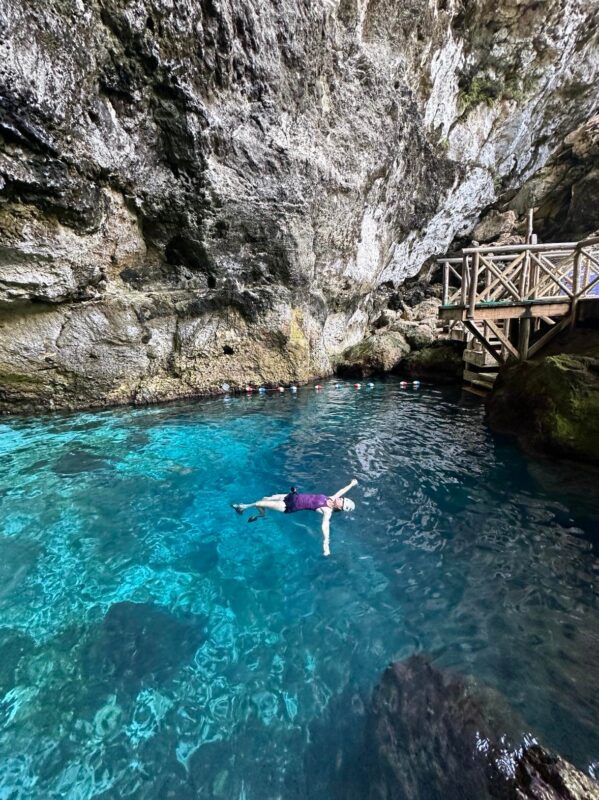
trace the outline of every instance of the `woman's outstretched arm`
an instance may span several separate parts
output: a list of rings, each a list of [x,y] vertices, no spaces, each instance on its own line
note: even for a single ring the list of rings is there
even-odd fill
[[[338,498],[344,495],[359,483],[355,477],[349,484],[335,493],[332,497],[334,499]]]

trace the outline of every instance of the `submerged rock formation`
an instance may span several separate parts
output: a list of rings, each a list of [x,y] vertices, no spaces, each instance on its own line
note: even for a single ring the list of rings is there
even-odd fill
[[[501,695],[462,676],[437,669],[423,656],[413,656],[405,661],[392,664],[385,671],[366,712],[365,732],[361,749],[352,740],[349,752],[340,751],[328,777],[329,785],[320,784],[317,789],[341,800],[469,800],[598,800],[599,785],[560,757],[550,753],[530,738],[523,745],[517,744],[523,733],[522,725]]]
[[[488,416],[491,426],[497,431],[516,435],[523,446],[531,451],[599,464],[599,357],[563,353],[547,356],[535,361],[521,362],[501,370],[488,401]]]
[[[568,134],[589,119],[597,100],[596,8],[579,0],[483,3],[376,0],[319,0],[312,2],[237,0],[102,0],[35,3],[6,0],[0,10],[0,395],[0,410],[151,401],[217,390],[221,383],[296,381],[329,372],[341,351],[359,342],[375,317],[378,286],[396,286],[474,225],[481,210],[537,173]]]

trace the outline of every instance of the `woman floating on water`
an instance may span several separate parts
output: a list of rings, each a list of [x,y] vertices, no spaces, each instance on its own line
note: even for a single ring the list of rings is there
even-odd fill
[[[277,494],[265,497],[258,501],[248,504],[231,504],[236,512],[241,515],[247,508],[257,508],[260,514],[249,517],[248,522],[253,522],[259,518],[264,517],[267,509],[285,513],[292,513],[305,510],[310,511],[315,511],[322,514],[323,552],[325,556],[330,556],[329,537],[329,527],[331,515],[335,511],[343,511],[347,512],[355,510],[355,504],[351,499],[342,497],[359,482],[354,478],[349,484],[331,496],[320,494],[311,494],[297,493],[294,488],[287,494]]]

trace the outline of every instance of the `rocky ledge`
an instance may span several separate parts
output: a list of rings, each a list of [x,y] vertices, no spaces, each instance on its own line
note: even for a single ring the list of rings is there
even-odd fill
[[[519,363],[505,368],[501,371],[488,401],[488,420],[495,431],[516,435],[522,446],[532,452],[573,459],[599,465],[599,356],[563,353],[547,356],[538,360]]]

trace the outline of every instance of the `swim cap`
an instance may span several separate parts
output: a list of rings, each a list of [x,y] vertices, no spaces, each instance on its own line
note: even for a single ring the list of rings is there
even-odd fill
[[[351,499],[346,497],[347,498],[343,498],[343,511],[346,512],[354,511],[355,509],[355,504]]]

